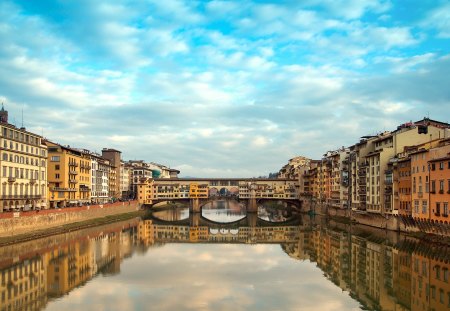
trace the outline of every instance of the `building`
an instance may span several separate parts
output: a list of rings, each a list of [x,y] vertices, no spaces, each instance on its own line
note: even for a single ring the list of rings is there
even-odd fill
[[[152,169],[150,169],[147,163],[142,160],[131,160],[127,162],[127,164],[130,168],[130,175],[131,173],[130,184],[131,196],[133,197],[137,197],[138,185],[139,184],[141,179],[144,178],[144,179],[153,178],[153,173]]]
[[[429,219],[436,223],[450,224],[449,213],[450,191],[450,139],[448,145],[439,147],[440,153],[446,153],[445,155],[429,160],[428,164],[429,172],[430,188],[429,201],[430,215]]]
[[[18,128],[13,125],[8,123],[8,113],[3,106],[0,112],[1,140],[1,172],[0,181],[1,185],[0,204],[0,212],[4,211],[19,210],[27,210],[47,208],[47,148],[41,136],[27,131],[24,127]]]
[[[121,198],[122,194],[121,187],[120,172],[121,174],[121,151],[109,148],[104,148],[102,151],[102,157],[108,160],[112,168],[110,172],[109,187],[109,194],[113,200],[116,199]]]
[[[91,187],[91,201],[94,203],[107,203],[110,199],[110,172],[115,168],[110,165],[110,161],[98,155],[91,154],[91,180],[92,178]]]
[[[86,204],[91,202],[91,160],[90,155],[84,153],[79,150],[48,141],[46,141],[48,149],[48,185],[50,208],[58,208]]]
[[[131,167],[127,165],[122,161],[121,160],[120,173],[120,186],[121,194],[123,199],[129,199],[131,194],[130,189],[131,168]]]
[[[436,215],[436,203],[441,203],[438,200],[446,198],[439,192],[441,184],[440,181],[444,180],[445,187],[445,177],[440,172],[440,170],[436,170],[436,162],[439,166],[440,161],[434,161],[441,158],[445,158],[450,151],[450,146],[449,139],[438,140],[422,146],[415,152],[411,153],[411,167],[412,191],[411,195],[412,215],[415,219],[424,220],[430,220],[445,221],[447,218]],[[430,180],[433,175],[433,181]],[[433,197],[433,203],[430,201]],[[442,173],[446,173],[444,169]]]

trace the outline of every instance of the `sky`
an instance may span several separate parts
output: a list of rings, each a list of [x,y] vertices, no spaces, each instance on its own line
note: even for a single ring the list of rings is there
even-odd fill
[[[61,144],[98,151],[106,147],[121,150],[124,160],[140,159],[163,164],[181,170],[180,176],[203,177],[254,177],[278,171],[290,158],[300,155],[318,160],[326,151],[354,144],[363,136],[394,129],[400,124],[421,119],[425,116],[444,122],[450,121],[450,1],[318,0],[290,1],[184,1],[168,0],[116,1],[88,0],[66,1],[4,1],[0,1],[0,98],[9,112],[10,122],[19,126],[23,125],[29,130]]]

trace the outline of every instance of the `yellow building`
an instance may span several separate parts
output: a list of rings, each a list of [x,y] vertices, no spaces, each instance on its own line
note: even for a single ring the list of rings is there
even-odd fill
[[[83,153],[78,150],[47,141],[48,153],[48,184],[50,208],[53,208],[80,205],[84,203],[90,203],[91,200],[90,195],[91,173],[90,159],[89,155]]]
[[[1,141],[0,145],[2,154],[0,159],[1,167],[1,172],[0,181],[1,185],[0,206],[0,212],[12,210],[25,210],[47,208],[47,190],[46,192],[47,178],[46,170],[47,162],[47,149],[39,135],[26,131],[24,127],[18,128],[8,123],[8,114],[3,107],[0,111],[0,122],[1,128],[0,137]]]
[[[154,197],[153,190],[153,179],[149,178],[140,178],[137,184],[137,197],[139,204],[152,204],[153,202]]]

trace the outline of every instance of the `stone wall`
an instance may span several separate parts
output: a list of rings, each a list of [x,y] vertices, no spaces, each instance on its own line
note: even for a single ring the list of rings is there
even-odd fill
[[[419,232],[426,233],[435,234],[443,236],[450,236],[450,225],[440,224],[425,221],[415,220],[410,217],[404,217],[396,215],[382,215],[374,213],[361,212],[357,211],[351,211],[347,209],[338,209],[319,204],[314,204],[312,209],[315,214],[351,218],[352,221],[359,224],[387,230],[404,232],[409,233],[415,233]],[[301,211],[308,212],[310,207],[308,206]]]
[[[0,216],[0,237],[11,236],[30,232],[59,226],[71,223],[95,219],[113,215],[117,215],[130,212],[137,211],[140,207],[137,201],[131,201],[127,202],[119,202],[111,204],[84,206],[80,207],[56,209],[37,211],[10,213],[2,213]]]

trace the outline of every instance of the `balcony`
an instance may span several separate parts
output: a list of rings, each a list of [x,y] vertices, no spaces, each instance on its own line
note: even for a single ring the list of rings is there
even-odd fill
[[[38,181],[35,179],[31,178],[29,182],[30,184],[34,184]]]
[[[69,174],[73,175],[77,175],[78,173],[78,172],[74,170],[70,170],[69,173]]]
[[[81,187],[79,188],[80,192],[89,192],[91,189],[87,187]]]
[[[80,165],[78,163],[74,162],[69,162],[69,166],[77,167]]]
[[[11,183],[15,182],[16,180],[16,178],[14,177],[8,177],[8,182]]]
[[[75,179],[69,179],[69,183],[77,183],[79,182]]]
[[[423,192],[418,192],[418,198],[423,198]]]
[[[73,188],[66,188],[58,187],[54,187],[50,189],[51,191],[62,192],[66,191],[73,192],[77,191],[77,189]]]

